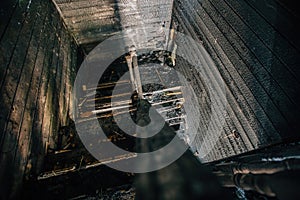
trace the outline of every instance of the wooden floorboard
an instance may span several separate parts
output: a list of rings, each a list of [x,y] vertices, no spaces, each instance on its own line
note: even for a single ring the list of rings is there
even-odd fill
[[[249,70],[247,72],[247,67],[244,68],[239,65],[241,64],[236,63],[232,63],[235,64],[237,69],[242,69],[237,71],[239,73],[235,74],[231,74],[234,72],[232,71],[230,72],[231,78],[230,76],[229,80],[231,79],[235,81],[239,79],[239,77],[243,78],[241,79],[244,84],[238,84],[239,82],[236,84],[240,86],[238,87],[242,87],[244,85],[250,89],[250,95],[254,91],[251,91],[251,87],[252,88],[250,84],[252,84],[252,80],[256,80],[255,79]],[[226,54],[228,54],[234,56],[234,57],[239,56],[239,55],[235,53],[230,49],[230,43],[224,43],[224,40],[222,45],[221,43],[222,48],[226,48],[224,49],[218,49],[217,52],[222,52],[222,51]],[[220,31],[218,37],[216,37],[216,35],[212,36],[215,38],[212,38],[211,44],[214,45],[216,38],[221,38],[221,40],[223,35]],[[206,24],[208,23],[209,27],[216,27],[214,25],[211,26],[209,23],[210,23],[209,18],[206,18],[208,17],[201,15],[204,17]],[[261,87],[258,83],[257,86],[253,87],[253,88],[257,89],[261,88]],[[245,98],[249,100],[254,98],[249,97],[249,96]],[[258,100],[262,100],[261,98],[264,96],[260,96],[258,99]],[[230,59],[231,60],[230,62],[236,61],[234,59]],[[267,95],[263,93],[262,93],[265,97]],[[217,33],[218,29],[215,29]],[[241,91],[245,91],[243,88]],[[210,21],[212,22],[213,25],[213,22],[214,21]],[[203,12],[205,12],[204,9]],[[238,96],[235,97],[238,98]],[[248,82],[246,81],[249,80]]]
[[[226,23],[219,24],[218,22],[223,20],[221,18],[217,18],[215,22],[222,33],[233,47],[236,53],[236,55],[240,55],[240,59],[244,60],[245,65],[247,66],[253,75],[257,80],[265,92],[274,103],[274,104],[282,114],[288,121],[293,122],[295,118],[295,113],[283,113],[284,110],[288,110],[288,108],[293,108],[297,110],[299,105],[295,103],[297,100],[297,91],[299,91],[298,82],[288,71],[288,70],[281,65],[281,63],[276,62],[276,56],[275,59],[272,52],[268,53],[271,57],[269,58],[267,49],[264,49],[264,44],[259,44],[252,43],[255,39],[254,33],[251,39],[251,43],[243,48],[243,43],[239,44],[238,40],[239,41],[243,42],[241,37],[234,38],[235,32],[229,32],[230,27],[226,27]],[[252,49],[250,48],[262,49],[260,50],[256,50],[255,55],[244,54],[245,51],[241,49]],[[213,19],[218,11],[214,11],[212,7],[207,6],[207,10],[211,10],[210,16],[211,15]],[[276,69],[267,69],[272,65],[276,65]],[[271,60],[273,63],[265,62],[265,60]],[[293,85],[293,88],[286,87],[289,85]],[[249,30],[245,30],[248,34],[251,33]],[[285,80],[287,76],[290,80]],[[233,27],[241,27],[237,25]],[[271,80],[273,80],[271,84],[270,83]],[[281,85],[278,84],[280,81]],[[220,8],[222,6],[219,4]],[[250,76],[247,76],[248,79]],[[238,20],[234,20],[235,22]],[[239,31],[240,33],[243,31]]]
[[[117,17],[116,3],[114,0],[110,0],[78,1],[71,1],[67,2],[54,0],[53,1],[59,11],[61,16],[65,23],[67,28],[70,30],[76,41],[79,45],[95,42],[100,42],[110,36],[110,34],[116,32],[120,30],[119,21]]]
[[[22,109],[22,107],[19,107],[20,102],[16,101],[16,104],[14,104],[15,99],[18,97],[16,92],[19,86],[21,76],[23,71],[27,53],[32,36],[32,32],[34,23],[36,19],[36,15],[32,15],[27,18],[27,20],[31,20],[34,22],[29,24],[27,23],[23,26],[19,34],[21,35],[19,40],[17,40],[16,49],[12,54],[13,54],[11,61],[8,63],[7,68],[9,69],[3,82],[3,86],[0,91],[3,95],[4,100],[7,104],[10,109],[3,118],[8,122],[10,118],[12,122],[18,125],[20,120],[14,120],[10,115],[19,116],[16,113]],[[17,132],[12,132],[11,128],[15,127],[8,127],[4,125],[4,135],[8,136],[7,132],[11,133],[10,135],[17,139],[18,137]],[[21,83],[24,84],[26,83]],[[14,143],[16,142],[11,142]]]
[[[147,1],[140,0],[136,2],[130,2],[122,0],[116,1],[109,0],[85,1],[71,1],[67,2],[53,0],[59,10],[61,16],[67,27],[71,32],[79,45],[99,42],[98,43],[111,36],[122,29],[127,29],[128,27],[136,29],[141,26],[141,22],[150,27],[155,26],[161,26],[164,20],[167,28],[169,27],[170,21],[171,9],[172,4],[168,1],[159,1],[151,2],[151,4]]]
[[[24,83],[26,86],[21,88],[22,91],[20,95],[17,94],[19,101],[22,102],[21,105],[17,105],[22,108],[21,113],[17,113],[20,119],[18,131],[18,135],[17,146],[22,148],[15,153],[14,160],[14,171],[19,171],[19,176],[23,176],[25,170],[27,166],[25,164],[28,160],[28,156],[30,148],[31,129],[32,125],[31,111],[32,107],[27,108],[27,104],[33,102],[33,99],[36,94],[31,94],[33,81],[35,68],[34,68],[39,48],[39,43],[36,47],[33,43],[36,41],[39,41],[40,37],[39,32],[40,34],[40,29],[35,29],[34,27],[33,31],[38,33],[33,33],[32,42],[28,51],[34,58],[27,57],[27,61],[23,64],[28,67],[27,70],[29,71],[23,73],[21,78],[20,83]],[[43,24],[44,20],[44,16],[40,16],[36,21],[35,28],[41,28],[36,24]],[[15,182],[16,187],[18,187],[13,190],[20,190],[21,188],[19,185],[24,181],[20,180]]]
[[[256,102],[255,98],[246,98],[243,103],[242,99],[246,97],[241,96],[241,91],[245,94],[245,92],[250,89],[245,90],[247,85],[245,84],[236,84],[240,86],[239,87],[234,90],[230,89],[233,93],[235,97],[238,101],[238,104],[233,104],[234,106],[232,110],[234,110],[242,105],[241,110],[247,115],[243,117],[237,112],[236,114],[232,113],[230,116],[233,120],[234,118],[237,120],[235,126],[232,126],[232,128],[241,127],[236,129],[239,131],[241,130],[244,131],[248,134],[251,129],[255,129],[254,130],[253,134],[258,135],[260,143],[258,145],[254,143],[255,147],[266,145],[271,142],[277,141],[279,139],[278,132],[276,137],[276,131],[273,127],[273,124],[269,120],[266,114],[262,109],[261,115],[257,115],[259,110],[259,109],[252,104]],[[232,70],[230,71],[231,75],[228,84],[229,87],[232,88],[232,83],[239,79],[240,75],[234,75]],[[175,13],[175,16],[179,17],[184,18],[184,16]],[[212,38],[211,44],[215,46],[214,38]],[[240,124],[249,128],[243,128],[238,124]],[[210,36],[207,32],[202,35]],[[250,124],[250,129],[247,124],[249,120]],[[222,63],[227,59],[222,58]],[[237,89],[240,87],[245,88],[241,90]],[[254,102],[248,102],[252,99],[255,100]],[[225,65],[228,69],[229,63]],[[221,48],[216,52],[220,52]],[[223,69],[220,73],[224,73]],[[266,124],[266,120],[270,122]],[[250,90],[248,94],[248,95],[251,94]],[[262,107],[258,104],[259,108]],[[187,20],[185,24],[188,24]],[[253,136],[249,137],[253,139]],[[237,115],[237,117],[234,116]]]
[[[244,1],[250,6],[267,22],[281,35],[286,38],[287,42],[291,44],[295,49],[300,50],[300,41],[297,32],[294,30],[298,30],[297,25],[300,18],[299,14],[299,10],[294,12],[293,9],[297,10],[297,6],[291,7],[293,3],[290,6],[287,0],[281,1],[283,0],[261,1],[257,1],[251,0],[253,1]],[[289,2],[294,1],[292,0]]]
[[[257,38],[264,44],[260,45],[257,42],[247,41],[251,45],[256,48],[257,54],[259,50],[265,50],[265,52],[270,52],[275,57],[275,61],[274,65],[281,67],[282,66],[287,68],[287,70],[281,70],[281,72],[287,73],[288,76],[295,79],[299,74],[299,69],[295,66],[299,66],[299,59],[296,59],[292,56],[300,53],[294,46],[292,46],[289,42],[277,29],[273,27],[263,18],[252,8],[245,3],[236,4],[236,3],[228,0],[228,5],[233,9],[236,14],[232,14],[239,17],[238,21],[241,22],[234,26],[237,30],[239,28],[238,24],[242,24],[251,31],[254,38],[258,37]],[[281,19],[280,14],[278,17],[276,11],[270,12],[279,19]],[[265,57],[269,54],[263,53],[259,53]],[[234,24],[230,17],[226,19],[231,20],[231,24],[235,25]],[[292,20],[285,19],[287,24]],[[291,30],[292,32],[296,32],[295,30]],[[288,75],[289,72],[292,75]],[[262,59],[264,62],[267,62]],[[267,64],[264,65],[267,66]]]
[[[239,49],[238,50],[241,55],[243,55],[243,48],[251,49],[253,50],[249,53],[253,55],[247,57],[253,58],[247,63],[251,64],[252,68],[259,68],[255,66],[260,66],[266,71],[264,72],[258,71],[258,73],[266,79],[269,78],[275,80],[278,85],[278,91],[282,90],[285,94],[282,94],[290,99],[286,100],[294,104],[295,108],[296,107],[300,106],[294,103],[296,92],[300,90],[299,80],[296,79],[296,74],[289,71],[289,67],[292,67],[282,61],[282,59],[274,55],[279,55],[284,58],[283,53],[287,49],[293,49],[293,47],[284,45],[279,48],[273,48],[272,43],[274,46],[274,39],[277,39],[276,34],[268,31],[272,36],[268,35],[262,35],[267,32],[260,29],[253,28],[254,24],[253,22],[249,27],[239,28],[246,23],[238,18],[236,18],[234,13],[226,15],[222,10],[230,10],[230,8],[221,3],[218,10],[210,9],[214,12],[219,12],[220,15],[229,16],[222,20],[227,21],[228,27],[224,26],[223,30],[233,29],[236,34],[231,34],[232,41],[241,41],[240,43],[236,42]],[[292,89],[285,87],[287,85],[295,85]],[[242,34],[244,32],[248,33],[249,37],[251,37],[250,41],[247,36]],[[279,40],[280,45],[287,41],[285,40]],[[257,24],[262,24],[257,22],[259,20],[251,20]],[[276,68],[271,68],[271,65],[276,65]],[[285,77],[289,77],[288,81]],[[235,38],[234,35],[239,36]],[[282,52],[275,52],[279,50]],[[257,19],[253,16],[252,18]],[[257,63],[254,61],[257,60]],[[246,53],[244,57],[246,57]]]
[[[7,29],[9,25],[11,20],[13,19],[15,14],[16,14],[16,10],[18,9],[19,5],[17,0],[10,0],[6,1],[2,1],[0,4],[0,40],[2,40],[2,38]]]
[[[29,139],[29,152],[27,156],[25,172],[25,180],[30,179],[30,176],[38,171],[37,163],[41,156],[40,152],[42,148],[42,137],[41,130],[37,128],[37,124],[42,123],[38,118],[40,112],[42,113],[40,109],[41,90],[41,86],[44,79],[43,77],[45,69],[44,61],[48,54],[44,53],[49,46],[48,45],[50,41],[46,34],[41,34],[49,32],[49,16],[45,15],[45,20],[43,24],[43,29],[42,27],[41,32],[40,41],[47,41],[45,42],[40,42],[34,69],[32,80],[32,85],[29,96],[30,99],[27,100],[26,108],[28,111],[28,123]],[[49,5],[45,7],[45,11],[49,11]]]
[[[237,140],[232,138],[220,139],[217,144],[217,148],[224,147],[220,157],[234,153],[239,153],[262,147],[289,138],[297,138],[297,122],[299,118],[299,75],[297,65],[299,54],[295,38],[286,35],[279,25],[273,23],[270,12],[262,15],[260,9],[270,9],[265,7],[273,2],[267,4],[262,8],[258,8],[259,2],[246,2],[242,1],[236,2],[229,0],[217,3],[213,0],[199,1],[175,1],[175,7],[173,14],[175,22],[179,24],[179,30],[202,42],[216,63],[221,74],[227,85],[227,99],[230,105],[228,111],[227,124],[224,128],[225,132],[234,129],[238,130],[242,136],[242,140]],[[287,16],[287,11],[280,6],[274,14],[281,23],[287,21],[286,28],[296,19],[290,20],[291,15]],[[212,153],[209,158],[213,158]],[[224,150],[229,148],[230,151]]]
[[[204,141],[205,143],[209,143],[207,145],[208,147],[214,144],[212,143],[221,139],[223,138],[221,137],[225,137],[230,134],[231,134],[232,130],[236,129],[240,132],[243,137],[247,135],[244,134],[243,128],[240,125],[240,123],[237,117],[233,114],[233,110],[237,108],[236,107],[235,105],[232,109],[228,109],[228,114],[231,119],[234,119],[236,123],[235,124],[234,126],[229,127],[230,130],[231,131],[222,133],[220,137],[215,139],[211,141]],[[244,152],[248,150],[253,148],[253,147],[247,138],[246,136],[243,140],[245,142],[246,140],[247,146],[242,147],[242,151]],[[219,159],[222,152],[219,151],[220,148],[218,148],[213,150],[215,157],[211,156],[211,159]],[[208,119],[210,119],[208,114],[209,113],[205,112],[206,107],[199,106],[201,111],[201,116],[204,115],[208,115]],[[200,133],[197,133],[199,134],[195,137],[199,137],[201,138],[204,136]],[[194,83],[194,87],[201,87],[201,85],[195,84]],[[229,150],[224,147],[223,145],[223,151]],[[197,147],[197,148],[202,144],[198,142]],[[201,129],[205,129],[205,125],[204,127],[202,124]],[[197,77],[196,75],[195,79],[199,79],[201,77]],[[235,152],[228,152],[228,155],[233,153]],[[244,119],[239,116],[238,115],[239,119]],[[216,127],[219,125],[215,124],[213,125]],[[204,139],[201,139],[199,140],[203,142],[203,140]],[[238,140],[234,142],[238,142],[240,140]],[[189,77],[189,74],[186,75]],[[222,123],[221,121],[220,119],[220,123]],[[211,111],[214,112],[216,111]],[[210,121],[206,122],[207,123]]]
[[[23,181],[23,177],[28,178],[39,171],[41,166],[41,162],[45,153],[46,140],[50,136],[56,136],[59,125],[68,123],[70,105],[70,97],[62,98],[64,93],[71,90],[73,78],[77,63],[76,58],[77,52],[71,36],[64,28],[61,20],[54,6],[47,1],[27,1],[25,6],[17,6],[0,41],[1,53],[1,85],[0,89],[1,95],[1,117],[0,122],[1,128],[0,159],[2,164],[0,168],[1,180],[1,199],[13,198],[17,198]],[[62,77],[62,71],[66,72],[65,77]],[[75,62],[70,60],[74,58]]]

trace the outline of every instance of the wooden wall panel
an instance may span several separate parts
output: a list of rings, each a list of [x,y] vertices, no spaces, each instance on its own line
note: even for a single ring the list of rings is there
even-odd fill
[[[68,125],[69,121],[70,103],[70,95],[77,65],[76,61],[77,51],[77,47],[69,33],[65,30],[59,15],[51,1],[34,0],[36,1],[22,1],[22,4],[12,5],[6,5],[8,10],[11,10],[11,17],[7,23],[6,27],[1,26],[0,55],[0,79],[1,83],[0,90],[0,107],[1,111],[0,124],[1,129],[0,134],[0,167],[1,199],[16,198],[22,186],[23,178],[28,179],[32,175],[36,175],[39,173],[45,151],[49,147],[55,148],[55,144],[52,140],[56,135],[60,126]]]
[[[223,1],[209,0],[177,0],[174,7],[173,16],[174,21],[180,31],[192,36],[195,40],[203,43],[217,65],[222,77],[228,86],[227,99],[230,105],[228,112],[227,124],[224,128],[225,133],[235,129],[247,136],[253,146],[245,147],[235,153],[247,151],[287,140],[295,140],[299,139],[298,133],[299,127],[300,91],[300,76],[299,71],[300,61],[299,40],[296,36],[300,32],[296,29],[298,16],[286,7],[284,2],[273,1],[239,1],[227,0]],[[233,154],[237,141],[226,141],[216,146],[215,153],[220,155],[207,157],[207,161],[229,156]],[[230,144],[232,149],[228,151]],[[225,140],[235,140],[229,138]]]

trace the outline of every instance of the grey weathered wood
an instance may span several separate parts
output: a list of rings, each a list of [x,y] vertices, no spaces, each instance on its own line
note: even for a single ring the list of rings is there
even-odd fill
[[[53,0],[53,2],[60,14],[67,28],[71,33],[78,44],[87,44],[95,42],[100,42],[112,35],[116,32],[120,30],[119,21],[116,14],[117,10],[117,6],[114,0],[107,0],[85,1],[85,0],[64,2]]]
[[[217,146],[220,150],[214,150],[223,156],[244,152],[250,149],[244,146],[247,139],[257,148],[281,141],[287,138],[298,138],[295,134],[298,117],[299,97],[299,79],[297,64],[299,56],[297,41],[292,35],[288,36],[283,29],[283,21],[287,21],[286,28],[297,18],[284,17],[283,13],[289,12],[278,5],[276,12],[260,13],[265,7],[258,8],[258,4],[265,4],[265,2],[246,2],[242,1],[236,2],[228,0],[219,3],[212,1],[175,1],[174,18],[175,22],[179,24],[179,29],[185,33],[190,35],[195,39],[201,39],[213,58],[228,87],[228,93],[227,97],[230,105],[228,115],[224,129],[224,137],[219,140]],[[239,131],[244,138],[239,140],[227,137],[234,129]],[[279,17],[280,25],[276,26],[275,22],[273,16]],[[207,159],[214,159],[213,153]],[[276,2],[272,0],[268,5]],[[200,140],[196,138],[196,145]],[[254,139],[258,137],[258,144]]]

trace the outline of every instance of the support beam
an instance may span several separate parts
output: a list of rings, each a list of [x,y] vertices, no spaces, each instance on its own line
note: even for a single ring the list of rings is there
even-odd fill
[[[130,78],[132,86],[132,87],[133,92],[136,88],[135,87],[135,81],[134,76],[133,72],[134,74],[132,67],[132,57],[130,56],[126,56],[126,59],[130,75]]]
[[[142,85],[139,71],[138,67],[137,56],[135,53],[132,55],[132,59],[134,71],[136,81],[137,87],[138,96],[142,99],[143,97]]]
[[[179,91],[181,90],[181,86],[177,86],[175,87],[167,88],[162,90],[158,90],[151,92],[147,92],[142,95],[149,95],[152,94],[150,95],[161,93],[168,92],[172,92],[180,90]]]

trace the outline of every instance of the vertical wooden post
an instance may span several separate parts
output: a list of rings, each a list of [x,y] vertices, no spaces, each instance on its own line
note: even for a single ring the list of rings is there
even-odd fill
[[[142,100],[143,96],[142,85],[140,77],[139,69],[138,68],[137,55],[135,54],[133,54],[132,59],[133,65],[135,76],[137,87],[137,91],[138,95]]]
[[[132,87],[133,92],[135,89],[136,91],[136,85],[133,72],[132,65],[132,57],[130,56],[126,56],[126,59],[129,70],[130,76]]]

